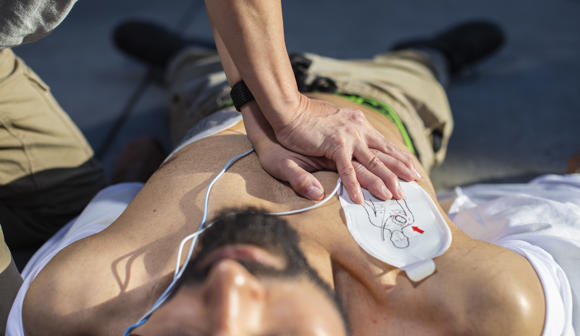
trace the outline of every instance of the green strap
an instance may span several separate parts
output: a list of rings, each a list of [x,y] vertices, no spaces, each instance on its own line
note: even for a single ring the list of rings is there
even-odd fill
[[[397,114],[392,108],[387,105],[377,101],[373,99],[361,97],[357,95],[345,94],[340,93],[336,93],[337,96],[343,97],[358,104],[369,107],[382,114],[386,117],[393,122],[400,132],[403,138],[405,144],[412,154],[416,154],[414,146],[405,126]]]

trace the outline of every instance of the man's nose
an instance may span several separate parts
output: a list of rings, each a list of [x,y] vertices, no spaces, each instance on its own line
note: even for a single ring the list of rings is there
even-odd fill
[[[257,331],[261,321],[265,297],[265,289],[260,281],[250,273],[238,262],[229,259],[221,261],[212,268],[205,282],[203,295],[204,303],[209,311],[214,331],[213,335],[228,336],[252,334]]]

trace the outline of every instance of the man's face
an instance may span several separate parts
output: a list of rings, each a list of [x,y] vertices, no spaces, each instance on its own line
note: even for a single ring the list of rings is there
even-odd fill
[[[139,335],[341,335],[346,335],[346,323],[333,293],[307,263],[298,246],[296,233],[282,220],[255,212],[227,214],[218,219],[200,238],[199,251],[189,264],[172,298],[151,316],[149,321],[134,332]]]

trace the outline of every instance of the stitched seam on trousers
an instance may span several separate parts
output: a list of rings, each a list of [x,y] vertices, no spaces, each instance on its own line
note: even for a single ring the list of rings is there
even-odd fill
[[[28,171],[25,171],[25,176],[30,176],[32,180],[34,187],[38,189],[38,184],[36,180],[34,173],[33,175],[32,159],[30,155],[28,146],[25,141],[12,130],[12,123],[6,120],[0,116],[0,122],[4,127],[9,134],[15,138],[19,142],[23,149],[23,152],[26,158]]]
[[[8,86],[12,84],[10,84],[18,74],[22,72],[22,65],[17,60],[16,56],[10,51],[2,56],[4,59],[3,61],[7,63],[1,65],[5,67],[13,66],[9,73],[5,74],[5,76],[0,79],[0,89]],[[12,62],[9,64],[6,62]]]

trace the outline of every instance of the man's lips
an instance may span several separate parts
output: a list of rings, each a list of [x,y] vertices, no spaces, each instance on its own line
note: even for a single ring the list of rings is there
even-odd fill
[[[230,259],[238,261],[249,261],[280,270],[286,266],[283,258],[275,255],[265,250],[254,245],[240,244],[233,245],[229,245],[218,248],[212,252],[200,263],[202,269],[215,264],[224,259]]]

